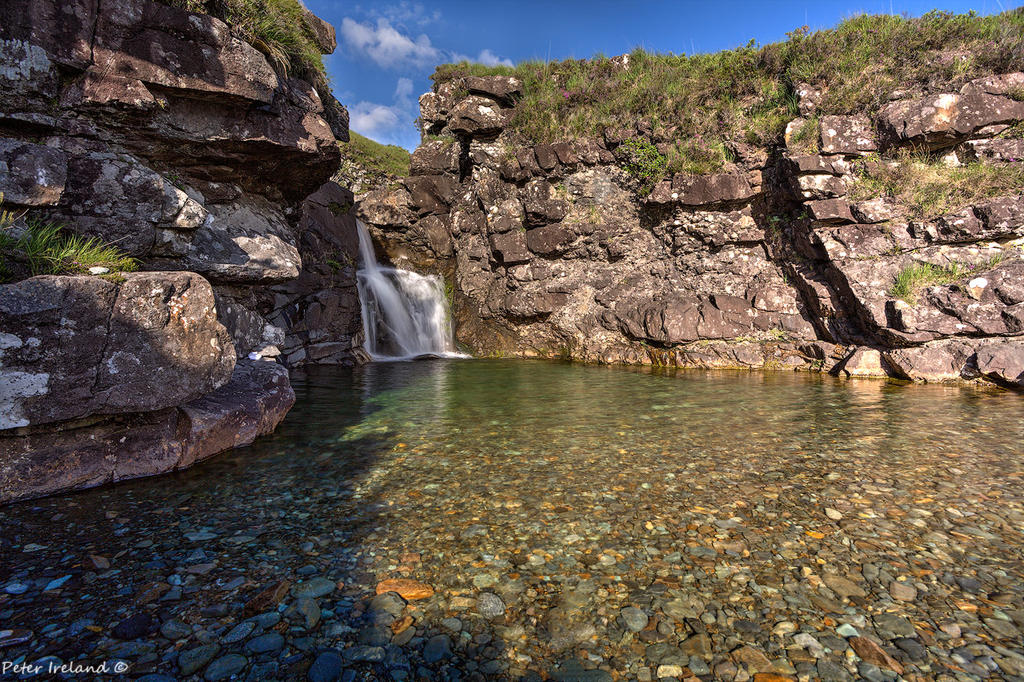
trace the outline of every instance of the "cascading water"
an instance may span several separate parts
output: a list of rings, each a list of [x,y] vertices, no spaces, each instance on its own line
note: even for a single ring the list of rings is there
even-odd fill
[[[449,314],[441,278],[380,265],[377,261],[369,233],[363,224],[357,221],[361,265],[357,271],[357,284],[360,300],[365,339],[365,349],[374,361],[407,360],[422,356],[466,357],[454,352]]]

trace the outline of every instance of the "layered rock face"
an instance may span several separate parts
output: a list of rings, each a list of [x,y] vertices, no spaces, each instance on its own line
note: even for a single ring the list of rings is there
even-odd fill
[[[863,116],[822,116],[816,155],[788,148],[762,149],[735,143],[732,162],[713,176],[678,175],[659,181],[645,197],[623,167],[623,141],[651,135],[645,122],[605,130],[603,136],[524,147],[509,127],[522,84],[510,77],[470,77],[441,84],[420,99],[424,143],[413,153],[412,176],[401,189],[372,192],[360,202],[359,213],[390,258],[441,273],[454,280],[458,339],[478,353],[559,356],[589,361],[712,367],[787,367],[931,380],[986,378],[1004,385],[1023,386],[1024,300],[1019,283],[1023,274],[1024,202],[1020,188],[934,220],[911,219],[907,207],[882,199],[855,200],[851,193],[867,163],[886,163],[875,154],[913,145],[947,155],[944,162],[1021,163],[1020,140],[999,138],[1002,131],[1024,117],[1024,104],[1013,97],[1024,75],[1012,74],[971,81],[962,91],[892,102],[875,121]],[[896,275],[915,262],[958,267],[970,275],[961,282],[927,287],[913,305],[891,294]],[[810,116],[820,93],[803,88],[801,110]]]
[[[352,363],[361,325],[354,276],[357,248],[351,193],[327,181],[339,164],[338,139],[347,139],[347,114],[328,92],[274,68],[263,53],[237,37],[223,21],[154,2],[74,0],[67,2],[10,1],[0,7],[0,187],[5,206],[116,246],[137,259],[144,271],[108,281],[91,277],[35,277],[0,288],[0,466],[5,472],[0,501],[164,471],[183,466],[272,430],[294,401],[285,367],[312,362]],[[334,50],[333,29],[309,13],[307,19],[323,52]]]

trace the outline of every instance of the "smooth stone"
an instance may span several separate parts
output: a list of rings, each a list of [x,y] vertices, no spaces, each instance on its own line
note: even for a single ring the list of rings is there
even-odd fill
[[[917,596],[917,590],[914,586],[907,582],[892,581],[889,587],[889,594],[895,599],[900,601],[911,602],[915,600]]]
[[[182,674],[187,676],[196,673],[208,664],[216,655],[220,648],[217,644],[208,644],[190,650],[184,651],[178,656],[178,664]]]
[[[502,616],[505,612],[505,605],[501,598],[492,593],[482,593],[478,598],[476,606],[477,611],[482,617],[490,619]]]
[[[462,630],[462,622],[460,619],[452,617],[453,618],[446,618],[441,621],[441,626],[448,630],[452,632],[457,633]]]
[[[427,640],[423,650],[423,658],[428,663],[436,663],[448,657],[451,652],[451,641],[447,635],[437,635]]]
[[[228,644],[235,643],[242,641],[248,637],[256,627],[256,623],[252,621],[245,621],[234,626],[227,634],[222,637],[221,641]]]
[[[323,597],[329,595],[335,591],[336,587],[336,583],[326,578],[320,577],[315,577],[297,584],[292,587],[292,593],[295,597],[300,598],[304,597],[315,598]]]
[[[319,654],[310,667],[307,674],[307,679],[311,682],[334,682],[340,678],[342,671],[343,660],[340,654],[335,651],[326,651]]]
[[[384,647],[361,645],[355,645],[344,650],[344,656],[349,660],[355,662],[379,662],[383,660],[386,654]]]
[[[245,646],[246,650],[255,654],[277,651],[281,649],[284,645],[284,637],[277,632],[272,632],[255,637],[247,642]]]
[[[215,660],[207,666],[204,677],[207,682],[216,682],[236,675],[242,671],[248,663],[248,660],[243,656],[236,654],[229,654]]]
[[[839,625],[836,629],[837,634],[843,637],[851,637],[858,636],[859,634],[858,630],[851,625],[846,623]]]
[[[644,629],[647,625],[649,621],[647,614],[637,607],[630,606],[624,608],[620,611],[620,615],[627,628],[633,632],[638,632]]]
[[[186,638],[192,634],[192,627],[178,620],[170,620],[161,625],[160,631],[161,635],[172,641]]]

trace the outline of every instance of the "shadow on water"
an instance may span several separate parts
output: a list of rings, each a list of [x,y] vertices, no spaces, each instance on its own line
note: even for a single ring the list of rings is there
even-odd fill
[[[180,677],[178,654],[214,641],[218,655],[244,653],[246,679],[301,679],[320,652],[337,649],[360,679],[611,679],[596,667],[634,678],[639,666],[686,658],[675,648],[690,637],[708,635],[716,662],[736,647],[733,620],[786,619],[813,627],[831,607],[851,616],[894,607],[877,595],[830,607],[800,575],[827,565],[884,564],[895,574],[947,562],[949,570],[1019,578],[1000,590],[1022,600],[1020,549],[1024,541],[1011,519],[1023,518],[1021,489],[1024,400],[1013,394],[802,375],[591,367],[552,362],[424,360],[347,369],[313,368],[292,377],[298,403],[274,435],[181,472],[62,497],[22,503],[0,510],[0,623],[33,631],[32,641],[1,650],[2,658],[127,659],[133,676],[152,671]],[[284,635],[284,648],[257,654],[229,637],[252,597],[281,580],[307,583],[318,577],[343,585],[318,599],[322,621],[309,626],[291,611],[265,631]],[[410,578],[430,584],[437,594],[392,614],[374,596],[375,585],[384,578]],[[955,531],[974,540],[947,542],[926,556],[904,552]],[[918,622],[934,623],[948,615],[916,604],[898,606]],[[638,607],[649,620],[637,633],[618,614],[626,606]],[[112,636],[120,623],[142,613],[146,622],[133,637]],[[177,644],[157,631],[168,621],[188,624]],[[782,645],[765,634],[756,644],[773,657],[786,655]],[[843,510],[842,523],[821,516],[826,504]]]

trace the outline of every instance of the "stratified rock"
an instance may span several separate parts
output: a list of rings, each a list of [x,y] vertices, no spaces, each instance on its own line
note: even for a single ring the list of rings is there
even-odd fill
[[[436,175],[445,173],[456,174],[459,170],[459,145],[449,140],[434,140],[420,145],[412,154],[410,164],[410,175]]]
[[[0,322],[3,362],[0,368],[0,429],[79,418],[95,414],[159,410],[197,398],[227,383],[234,366],[234,351],[225,328],[217,321],[212,288],[203,278],[193,273],[129,272],[120,284],[93,277],[43,276],[0,287]]]
[[[1011,73],[974,80],[964,86],[959,93],[946,93],[910,100],[894,102],[883,109],[878,118],[880,130],[890,144],[923,144],[938,148],[954,144],[986,126],[1024,119],[1024,101],[1018,101],[1009,95],[1014,89],[1024,87],[1024,73]]]
[[[183,468],[222,451],[250,444],[258,437],[272,432],[295,402],[295,395],[290,385],[287,368],[270,361],[240,360],[228,382],[215,391],[181,406],[177,432],[182,440],[183,453],[175,468]]]
[[[237,376],[219,389],[180,407],[149,412],[88,419],[0,432],[0,503],[90,487],[110,482],[163,473],[188,466],[225,449],[248,444],[256,437],[271,432],[284,417],[294,400],[285,368],[268,361],[241,361],[234,371]]]
[[[248,196],[230,204],[215,204],[208,207],[211,218],[196,230],[183,263],[184,267],[219,282],[246,283],[273,283],[295,278],[299,273],[301,261],[290,227],[279,209],[260,197]]]
[[[1017,388],[1024,388],[1024,342],[1018,341],[1000,342],[989,343],[978,349],[977,356],[977,364],[979,372],[999,383]]]
[[[514,106],[515,100],[522,94],[522,83],[517,78],[506,76],[491,76],[487,77],[467,77],[463,79],[462,84],[465,89],[472,94],[491,98],[507,106]]]
[[[453,131],[475,137],[487,137],[496,135],[507,125],[508,117],[506,111],[490,99],[474,95],[470,95],[451,108],[449,126]]]
[[[954,381],[961,378],[969,360],[974,354],[974,350],[968,343],[953,340],[951,341],[941,341],[914,347],[889,349],[882,354],[889,367],[902,377],[917,381],[932,382]]]
[[[62,151],[47,146],[3,138],[0,138],[0,192],[5,203],[26,206],[42,206],[55,204],[59,201],[64,190],[67,177],[67,157]]]
[[[491,234],[490,239],[490,244],[493,251],[499,260],[506,265],[511,265],[529,262],[533,257],[527,247],[526,234],[518,229],[504,234]]]

